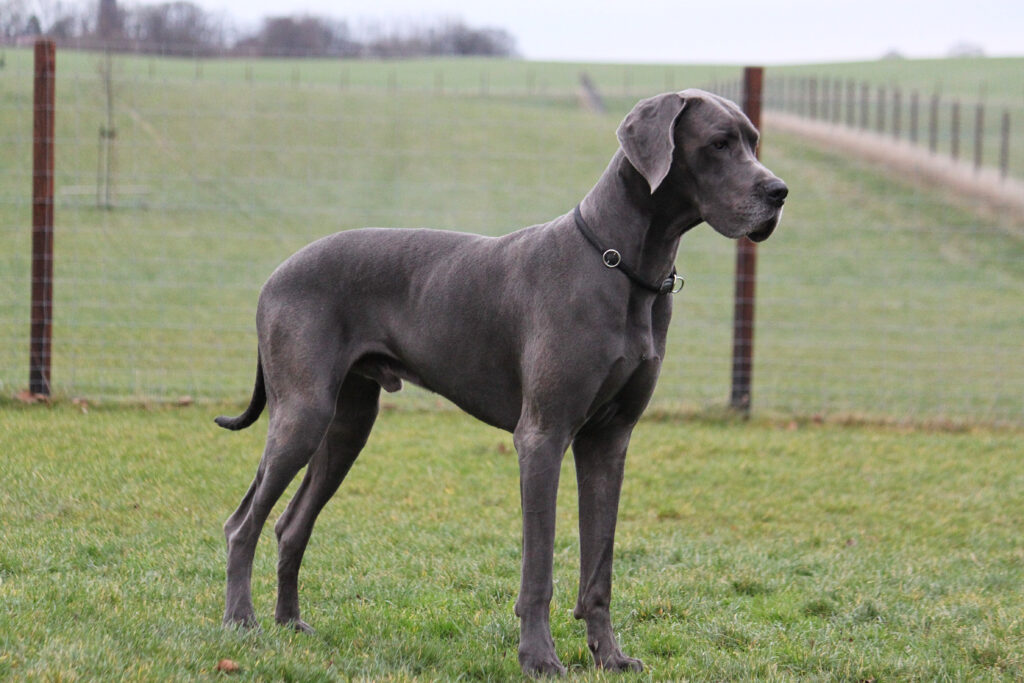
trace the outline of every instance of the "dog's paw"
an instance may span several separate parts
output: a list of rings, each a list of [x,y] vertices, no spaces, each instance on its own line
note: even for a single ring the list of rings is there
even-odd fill
[[[296,618],[278,622],[282,627],[289,628],[297,632],[311,635],[315,634],[315,630],[307,623],[301,619]]]
[[[620,672],[632,671],[635,672],[642,672],[644,668],[641,660],[627,656],[620,651],[605,659],[596,659],[597,666],[609,671]]]
[[[252,631],[257,632],[261,630],[261,627],[254,615],[231,616],[225,615],[222,623],[225,628],[241,631]]]
[[[561,676],[565,675],[567,671],[558,658],[554,653],[539,655],[534,655],[524,652],[519,652],[519,660],[522,671],[525,675],[533,677],[548,676]]]
[[[630,671],[641,672],[644,668],[641,660],[627,656],[621,650],[612,636],[603,647],[601,641],[597,639],[588,639],[588,646],[591,651],[596,666],[607,671],[620,672]]]

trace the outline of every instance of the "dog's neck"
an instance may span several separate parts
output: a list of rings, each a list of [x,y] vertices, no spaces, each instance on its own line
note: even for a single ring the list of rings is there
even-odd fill
[[[648,182],[633,167],[620,149],[596,184],[580,203],[583,215],[602,243],[619,251],[623,259],[648,281],[657,282],[666,277],[673,269],[680,239],[684,233],[702,221],[696,206],[688,196],[680,192],[671,174],[653,195]]]

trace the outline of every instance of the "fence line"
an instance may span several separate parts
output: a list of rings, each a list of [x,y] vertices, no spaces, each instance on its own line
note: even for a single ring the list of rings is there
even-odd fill
[[[927,139],[927,149],[933,153],[940,153],[940,139],[944,142],[945,153],[955,160],[966,159],[978,170],[988,165],[998,169],[999,177],[1005,179],[1011,175],[1010,156],[1011,140],[1011,105],[998,106],[986,103],[983,96],[973,104],[965,104],[959,97],[943,97],[937,92],[928,97],[926,121],[921,121],[922,96],[919,89],[871,84],[850,79],[823,77],[773,77],[766,82],[766,107],[772,110],[862,131],[870,131],[916,145]],[[994,117],[985,113],[993,109],[997,112]],[[1012,107],[1019,112],[1022,106],[1018,103]]]
[[[981,200],[991,205],[1024,217],[1024,182],[1003,176],[993,169],[967,166],[955,156],[942,157],[904,140],[894,140],[882,134],[847,128],[778,112],[771,112],[766,119],[775,130],[786,131],[817,142],[836,152],[842,152],[884,164],[891,172],[931,181],[948,189]]]
[[[282,259],[311,240],[339,229],[368,225],[455,228],[496,235],[567,212],[593,184],[616,148],[614,130],[631,101],[658,91],[702,83],[677,75],[669,88],[662,70],[594,74],[610,111],[606,116],[589,112],[577,100],[578,67],[563,69],[560,96],[532,95],[492,73],[484,96],[475,76],[446,70],[438,90],[428,70],[425,89],[398,66],[374,65],[378,86],[351,64],[348,88],[330,79],[307,84],[307,72],[340,65],[301,64],[302,83],[263,78],[260,63],[247,83],[243,64],[208,62],[197,80],[187,64],[154,61],[154,78],[146,76],[146,63],[114,56],[112,113],[98,65],[103,55],[61,54],[57,93],[53,386],[58,395],[104,399],[243,400],[250,392],[255,341],[253,315],[259,286]],[[774,127],[766,101],[763,157],[792,188],[781,227],[759,251],[754,412],[852,414],[897,419],[948,419],[1024,424],[1024,371],[1017,357],[1024,327],[1018,311],[1024,253],[1001,223],[957,208],[938,197],[852,171],[840,157],[814,153]],[[726,405],[729,395],[734,245],[704,226],[686,235],[676,263],[687,287],[676,299],[669,349],[653,406],[665,410]],[[11,396],[26,385],[30,271],[31,73],[10,68],[0,73],[0,159],[0,214],[0,396]],[[111,154],[111,202],[97,201],[102,128],[116,128]],[[846,105],[836,108],[831,84],[827,111],[818,94],[818,117],[847,119]],[[927,143],[928,100],[921,97],[917,109],[919,146]],[[900,136],[913,129],[911,99],[903,96]],[[537,68],[534,91],[556,80]],[[438,403],[423,393],[387,400]],[[1002,125],[998,115],[985,112],[985,125]],[[396,68],[392,89],[385,73]]]

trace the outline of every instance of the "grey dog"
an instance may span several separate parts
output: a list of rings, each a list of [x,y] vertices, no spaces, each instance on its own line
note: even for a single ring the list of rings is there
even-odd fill
[[[285,261],[263,286],[257,309],[258,352],[255,385],[249,407],[237,418],[219,417],[216,423],[228,429],[245,429],[269,406],[269,426],[265,450],[250,489],[226,523],[227,557],[226,624],[256,625],[250,580],[255,546],[271,509],[298,471],[308,466],[302,483],[275,526],[279,552],[276,621],[306,632],[312,630],[300,617],[297,577],[316,517],[339,486],[365,444],[378,413],[380,390],[397,391],[405,379],[443,396],[482,421],[512,433],[518,455],[523,525],[521,586],[514,612],[521,620],[519,661],[526,674],[564,674],[549,628],[557,491],[562,458],[572,446],[579,492],[580,582],[574,616],[586,622],[588,644],[597,666],[612,670],[642,670],[641,662],[622,653],[610,618],[613,542],[628,441],[653,392],[665,352],[673,292],[681,285],[673,267],[681,235],[705,220],[724,236],[764,241],[775,229],[789,188],[756,159],[757,130],[734,103],[706,92],[688,89],[639,101],[616,131],[621,146],[594,187],[575,210],[551,221],[496,238],[434,230],[368,229],[341,232],[312,243]]]

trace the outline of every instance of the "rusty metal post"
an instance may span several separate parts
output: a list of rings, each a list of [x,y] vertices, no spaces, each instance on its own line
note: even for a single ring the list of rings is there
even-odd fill
[[[29,380],[30,394],[50,395],[51,348],[53,307],[53,225],[55,84],[55,43],[50,40],[39,40],[35,44],[33,163],[32,248],[31,314]]]
[[[736,261],[732,363],[732,382],[729,407],[749,416],[751,404],[755,291],[756,277],[756,244],[744,236],[738,240]],[[760,67],[747,67],[744,71],[743,109],[754,126],[760,128],[763,78],[764,69]]]

